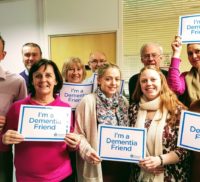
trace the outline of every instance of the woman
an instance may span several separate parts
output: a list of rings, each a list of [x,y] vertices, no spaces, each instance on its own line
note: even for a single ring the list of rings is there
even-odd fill
[[[76,114],[75,131],[81,135],[81,141],[79,147],[79,152],[80,156],[77,154],[77,162],[78,182],[86,182],[90,181],[97,182],[119,182],[128,180],[128,164],[120,162],[101,161],[96,152],[97,150],[97,129],[99,124],[117,125],[124,126],[129,126],[128,117],[128,101],[124,97],[119,95],[118,91],[119,85],[120,87],[121,74],[118,66],[111,64],[107,64],[98,69],[98,87],[95,93],[90,94],[85,96],[81,101],[78,106],[76,110]]]
[[[181,39],[179,36],[176,36],[174,41],[173,41],[171,45],[172,47],[173,53],[171,61],[171,64],[169,68],[168,77],[168,83],[170,87],[173,91],[179,95],[181,95],[180,99],[185,105],[189,107],[191,103],[199,99],[200,99],[200,89],[199,84],[200,78],[199,74],[200,64],[200,44],[196,43],[190,44],[187,45],[187,51],[188,59],[192,67],[190,71],[184,72],[180,75],[179,66],[181,62],[181,61],[180,57],[182,48]]]
[[[188,178],[189,172],[188,174],[189,164],[188,157],[189,155],[187,151],[183,149],[177,147],[177,140],[179,128],[179,123],[181,111],[186,108],[182,103],[178,101],[175,94],[170,90],[168,86],[165,78],[163,74],[156,68],[151,66],[147,66],[141,70],[138,82],[133,97],[134,103],[130,106],[129,111],[129,116],[130,122],[132,127],[147,128],[147,132],[146,157],[139,161],[139,165],[133,164],[131,174],[131,181],[146,182],[166,182],[177,181],[183,182],[189,181]]]
[[[55,63],[50,60],[42,59],[33,65],[30,70],[29,75],[29,81],[31,94],[26,98],[22,100],[15,102],[11,107],[8,112],[6,119],[6,123],[1,140],[4,143],[1,143],[0,149],[4,149],[9,148],[9,145],[15,144],[15,160],[14,160],[16,171],[16,177],[18,182],[32,182],[36,181],[49,182],[58,182],[62,181],[71,182],[72,169],[68,153],[68,149],[74,150],[77,148],[79,141],[78,135],[72,133],[65,135],[65,142],[32,142],[28,141],[24,142],[23,139],[24,139],[17,131],[20,108],[22,104],[28,105],[51,106],[70,107],[67,103],[62,102],[56,94],[61,88],[63,83],[61,75]]]
[[[63,79],[65,82],[76,83],[82,83],[86,76],[86,74],[85,65],[81,62],[80,58],[76,57],[72,57],[64,63],[62,69],[62,73]]]
[[[63,80],[64,82],[75,83],[82,83],[84,79],[85,81],[86,75],[86,71],[85,66],[82,62],[80,58],[76,57],[71,57],[66,61],[64,63],[62,69],[62,74]],[[70,155],[70,157],[72,161],[73,173],[73,175],[76,179],[76,167],[75,165],[76,161],[75,152],[71,152]],[[73,118],[75,118],[75,113],[73,110]],[[73,122],[73,127],[74,125],[74,120]]]

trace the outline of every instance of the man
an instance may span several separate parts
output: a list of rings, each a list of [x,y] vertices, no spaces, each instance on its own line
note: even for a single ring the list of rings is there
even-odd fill
[[[0,134],[5,122],[5,116],[11,104],[15,101],[25,98],[27,94],[27,90],[26,85],[24,80],[21,76],[17,74],[11,73],[9,71],[5,71],[0,64]],[[0,181],[3,182],[10,182],[12,181],[13,167],[12,155],[12,151],[10,148],[10,151],[0,152]],[[0,62],[5,58],[6,52],[4,51],[5,43],[4,39],[0,36]]]
[[[88,64],[92,72],[93,73],[91,77],[88,78],[83,82],[88,83],[93,83],[93,80],[95,72],[99,69],[98,68],[105,64],[107,61],[106,56],[103,52],[97,51],[90,53],[89,58]]]
[[[29,71],[33,64],[40,60],[42,57],[42,53],[41,49],[39,45],[35,43],[27,43],[23,45],[22,50],[22,56],[24,65],[26,69],[19,74],[24,78],[26,82],[27,88],[28,90],[29,83],[28,85]]]
[[[142,46],[140,51],[141,61],[144,65],[145,66],[149,65],[153,65],[157,67],[160,67],[160,64],[163,58],[163,49],[159,44],[155,43],[147,43]],[[132,96],[136,87],[136,85],[138,78],[139,74],[134,74],[129,80],[129,95],[130,99],[129,100],[131,105],[132,101],[133,103]],[[165,70],[161,70],[164,75],[167,76],[167,71]]]

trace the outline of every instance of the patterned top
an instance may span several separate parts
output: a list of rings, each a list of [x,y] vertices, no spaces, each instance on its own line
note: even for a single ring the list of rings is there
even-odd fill
[[[187,150],[177,147],[178,134],[179,128],[179,123],[181,111],[181,108],[177,108],[177,118],[176,123],[174,126],[170,126],[166,123],[164,127],[163,136],[163,154],[169,153],[170,151],[174,151],[178,156],[180,161],[179,162],[175,164],[165,165],[164,168],[165,168],[164,175],[164,182],[188,182],[190,173],[189,171],[190,169],[190,154]],[[129,112],[130,126],[134,127],[137,119],[137,115],[139,107],[140,106],[136,104],[132,104],[129,109]],[[138,181],[139,173],[140,175],[140,167],[136,164],[130,164],[132,165],[131,170],[131,181],[134,182]],[[148,129],[151,123],[151,120],[146,120],[145,127]]]
[[[98,124],[104,124],[118,126],[129,126],[128,113],[128,101],[122,96],[117,93],[116,93],[110,98],[106,97],[106,95],[102,92],[100,88],[98,87],[96,91],[96,102],[97,116]]]

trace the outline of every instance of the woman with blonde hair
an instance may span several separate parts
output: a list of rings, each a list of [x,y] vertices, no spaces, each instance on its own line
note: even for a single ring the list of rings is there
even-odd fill
[[[128,115],[128,102],[125,97],[119,94],[118,91],[120,86],[121,78],[121,74],[120,70],[118,66],[113,64],[106,64],[98,69],[98,77],[97,75],[98,86],[96,91],[83,97],[76,110],[75,132],[81,135],[81,140],[78,153],[81,155],[77,155],[77,162],[78,182],[90,182],[88,181],[96,182],[124,182],[128,181],[129,175],[129,164],[124,162],[105,161],[101,161],[97,153],[98,143],[98,124],[104,124],[118,126],[129,126]]]
[[[187,109],[177,98],[175,94],[169,88],[165,77],[160,70],[153,66],[147,66],[142,69],[140,73],[135,92],[133,94],[132,98],[134,102],[129,109],[129,116],[130,122],[132,127],[143,128],[147,128],[146,158],[140,160],[138,165],[134,164],[132,166],[131,177],[131,181],[146,182],[158,182],[181,181],[189,181],[189,153],[187,150],[177,147],[177,142],[179,127],[180,116],[182,110]]]
[[[65,82],[76,83],[82,83],[86,76],[86,73],[85,66],[82,62],[80,58],[76,57],[71,57],[66,61],[64,63],[62,69],[62,75],[63,79]]]

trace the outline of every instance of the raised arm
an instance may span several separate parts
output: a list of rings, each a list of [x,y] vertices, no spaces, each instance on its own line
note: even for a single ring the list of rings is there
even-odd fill
[[[172,56],[171,63],[169,69],[168,75],[167,78],[169,87],[173,90],[176,94],[181,95],[185,92],[186,87],[185,86],[185,74],[187,73],[180,74],[179,68],[181,60],[180,57],[181,52],[182,48],[181,40],[180,37],[176,36],[174,41],[173,41],[171,45],[173,53]]]

